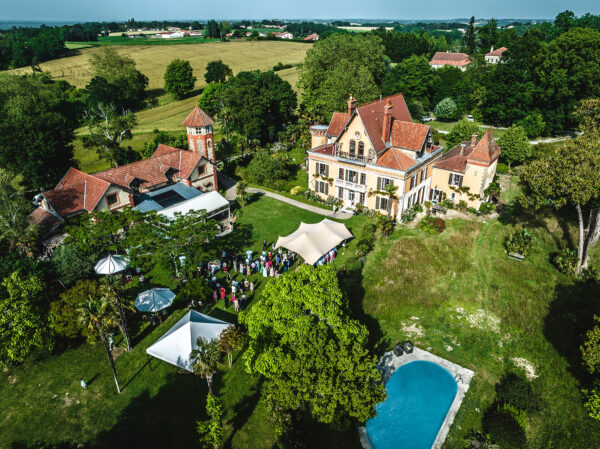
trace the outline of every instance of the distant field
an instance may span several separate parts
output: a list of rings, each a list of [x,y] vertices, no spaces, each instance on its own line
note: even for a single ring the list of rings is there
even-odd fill
[[[342,26],[336,28],[344,29],[349,31],[358,32],[366,32],[374,30],[380,28],[380,27],[357,26],[356,26]],[[385,27],[386,30],[391,30],[394,28],[392,27]]]
[[[65,42],[65,47],[70,50],[74,50],[92,47],[98,46],[101,45],[97,42]]]
[[[286,64],[296,64],[302,62],[307,50],[312,47],[304,43],[273,41],[235,41],[225,43],[217,42],[207,45],[203,44],[169,45],[133,45],[115,47],[119,53],[129,55],[136,61],[138,69],[149,77],[149,89],[162,89],[164,72],[170,61],[176,58],[189,60],[198,79],[197,87],[202,87],[204,83],[203,75],[207,63],[220,58],[233,69],[234,73],[246,70],[268,70],[279,62]],[[66,80],[78,87],[84,87],[89,81],[92,75],[88,61],[90,53],[98,52],[98,48],[83,48],[75,55],[39,64],[41,69],[50,73],[53,78]],[[297,77],[296,67],[278,72],[281,77],[291,82],[294,88]],[[16,73],[29,73],[31,68],[22,68],[12,71]]]

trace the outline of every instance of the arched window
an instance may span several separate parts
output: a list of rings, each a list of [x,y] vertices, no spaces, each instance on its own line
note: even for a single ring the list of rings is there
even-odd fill
[[[207,139],[207,148],[210,149],[212,148],[212,143],[211,139]]]
[[[350,140],[350,146],[349,148],[350,154],[354,155],[355,151],[356,143],[354,140]]]
[[[358,155],[362,157],[363,155],[364,157],[364,143],[361,141],[360,140],[358,147]]]

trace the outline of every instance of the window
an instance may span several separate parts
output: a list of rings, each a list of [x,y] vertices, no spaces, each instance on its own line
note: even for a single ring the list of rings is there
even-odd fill
[[[204,165],[198,167],[198,176],[199,176],[203,175],[206,171],[206,166]]]
[[[323,194],[328,195],[328,191],[329,185],[327,182],[319,181],[317,181],[316,184],[316,191],[319,193]]]
[[[377,190],[384,190],[387,185],[392,185],[394,184],[392,179],[378,177],[377,182]]]
[[[365,173],[361,173],[360,176],[360,184],[362,185],[366,185],[366,175]]]
[[[342,200],[344,199],[343,193],[344,195],[344,189],[340,187],[338,187],[338,198]]]
[[[364,144],[361,140],[358,145],[358,156],[364,156]]]
[[[211,139],[207,139],[207,148],[210,149],[212,148],[212,143]]]
[[[384,210],[387,211],[388,209],[388,202],[389,204],[388,198],[384,197],[378,197],[380,196],[376,197],[376,209],[380,210]]]
[[[438,189],[433,189],[431,199],[434,201],[438,201],[438,202],[442,200],[442,191]]]
[[[450,173],[449,178],[449,185],[454,186],[462,186],[463,176],[455,173]]]
[[[359,193],[359,202],[364,205],[365,203],[365,193],[361,193],[363,192]]]
[[[118,195],[117,193],[113,193],[106,196],[107,205],[110,207],[111,206],[118,203]]]
[[[456,197],[456,195],[453,191],[451,194],[451,200],[454,201]]]
[[[349,147],[350,154],[353,155],[355,154],[356,144],[355,140],[350,140]]]
[[[316,170],[318,175],[323,176],[327,178],[328,176],[328,165],[326,164],[321,163],[317,162],[316,165]]]
[[[350,170],[346,170],[346,181],[354,183],[357,183],[358,181],[358,174],[356,171]]]
[[[411,176],[410,183],[410,188],[409,190],[413,189],[415,187],[416,183],[416,175],[412,177]]]
[[[338,179],[343,180],[344,178],[344,170],[343,168],[339,168],[338,175]]]

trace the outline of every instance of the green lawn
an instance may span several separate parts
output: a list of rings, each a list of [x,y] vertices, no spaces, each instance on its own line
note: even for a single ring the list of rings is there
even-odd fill
[[[519,363],[530,364],[536,376],[532,388],[544,401],[540,413],[530,415],[526,429],[531,448],[600,448],[600,425],[588,418],[581,405],[579,386],[587,379],[581,367],[578,348],[594,314],[600,314],[598,291],[590,284],[579,284],[559,274],[549,261],[551,254],[573,237],[573,228],[567,221],[544,215],[531,218],[505,216],[480,222],[449,219],[445,233],[430,237],[411,227],[399,226],[389,239],[379,237],[363,268],[355,255],[356,239],[336,258],[336,267],[346,269],[340,279],[356,317],[368,326],[372,343],[380,352],[408,338],[418,346],[475,371],[475,376],[444,447],[462,449],[464,437],[479,428],[483,411],[493,402],[494,384],[502,374]],[[0,407],[4,413],[0,425],[0,447],[8,447],[15,442],[82,443],[100,447],[196,447],[195,420],[202,419],[206,383],[183,373],[165,363],[153,361],[154,372],[150,372],[144,351],[184,312],[180,303],[171,321],[155,329],[139,328],[132,353],[120,355],[115,364],[126,390],[117,396],[102,347],[76,343],[31,358],[23,366],[5,369],[0,387]],[[259,379],[244,372],[242,360],[238,358],[231,371],[224,367],[216,377],[216,390],[224,405],[226,448],[269,448],[273,446],[272,428],[261,396]],[[222,240],[222,247],[260,250],[263,237],[270,242],[295,230],[300,221],[315,223],[324,217],[257,195],[240,211],[235,231]],[[534,230],[536,244],[531,254],[523,263],[505,257],[504,239],[517,223]],[[342,434],[317,426],[307,431],[314,447],[359,447],[355,428]],[[220,302],[209,313],[230,321],[236,321],[235,313]],[[369,219],[354,217],[344,223],[357,236]],[[77,383],[81,375],[91,380],[88,390],[82,390]],[[254,301],[258,301],[265,281],[255,275],[259,287]],[[512,198],[517,185],[509,179],[510,190],[504,199]],[[600,263],[597,250],[592,260]],[[159,275],[149,280],[159,283]]]

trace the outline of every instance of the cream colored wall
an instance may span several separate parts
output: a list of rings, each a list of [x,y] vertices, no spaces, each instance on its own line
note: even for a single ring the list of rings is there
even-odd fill
[[[364,144],[364,155],[367,156],[369,151],[373,147],[367,135],[363,124],[361,119],[356,114],[348,126],[347,130],[343,133],[338,141],[340,145],[340,151],[345,152],[349,152],[350,140],[355,140],[356,144],[355,152],[358,153],[358,145],[361,140]],[[356,139],[355,136],[356,132],[360,133],[360,139]]]
[[[118,193],[118,203],[111,206],[110,210],[118,209],[124,206],[130,206],[129,197],[129,193],[118,187],[111,185],[103,197],[98,203],[95,209],[96,211],[100,211],[109,209],[107,205],[106,196],[114,193]]]
[[[318,135],[312,134],[311,137],[311,148],[315,148],[319,146],[323,145],[327,143],[327,137],[323,134]]]
[[[463,181],[462,186],[468,186],[472,195],[484,196],[483,192],[489,185],[492,181],[494,177],[496,169],[496,161],[489,167],[480,166],[472,164],[467,164],[466,170],[463,176]],[[455,202],[461,201],[465,201],[469,207],[479,208],[482,201],[479,199],[470,200],[468,194],[456,192],[450,189],[448,183],[450,171],[437,168],[433,168],[433,174],[431,188],[443,191],[446,195],[446,199],[450,200],[452,193],[456,193]]]

